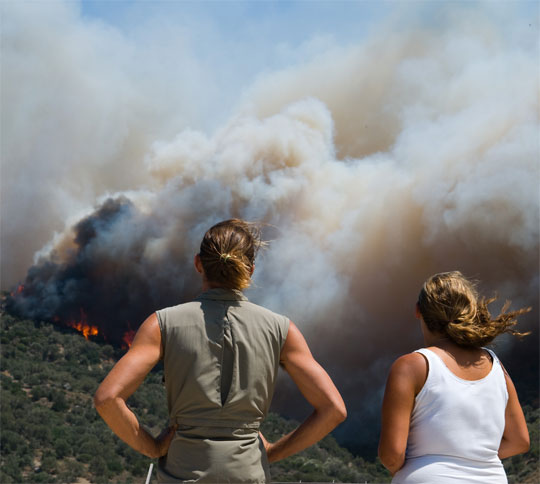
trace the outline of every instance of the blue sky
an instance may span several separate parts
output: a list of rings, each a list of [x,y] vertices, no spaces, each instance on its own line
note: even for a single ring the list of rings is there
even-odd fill
[[[128,30],[152,17],[168,17],[182,23],[210,23],[223,34],[233,37],[240,37],[253,32],[254,27],[268,37],[268,42],[283,41],[300,42],[308,35],[316,35],[332,33],[340,38],[357,37],[398,4],[378,1],[299,1],[205,1],[201,2],[189,1],[82,1],[82,14],[92,17],[100,18],[123,29]]]
[[[391,25],[391,29],[410,28],[411,24],[440,31],[455,10],[479,12],[481,16],[489,17],[504,30],[508,17],[521,17],[524,29],[539,26],[540,2],[527,0],[485,1],[453,1],[427,0],[385,1],[381,0],[347,1],[306,0],[302,1],[182,1],[178,0],[160,1],[119,1],[83,0],[80,5],[82,20],[101,21],[118,30],[128,39],[144,43],[154,43],[154,51],[166,50],[171,38],[184,35],[184,40],[191,52],[203,62],[218,64],[223,55],[228,57],[227,67],[238,72],[238,84],[245,75],[248,82],[259,72],[283,68],[309,59],[310,45],[327,48],[332,45],[344,46],[358,43]]]
[[[236,1],[220,0],[194,1],[172,0],[158,1],[140,0],[82,0],[81,7],[83,16],[99,18],[127,32],[153,18],[168,18],[180,23],[204,24],[209,23],[224,35],[241,38],[257,29],[267,37],[268,42],[284,41],[301,42],[309,35],[326,35],[330,34],[343,41],[356,40],[390,14],[397,12],[405,18],[412,14],[417,15],[419,11],[428,24],[435,21],[439,12],[446,8],[481,8],[492,12],[513,10],[538,23],[539,7],[538,1],[524,0],[471,1],[465,0],[396,0],[392,1],[378,0],[352,0],[256,1]]]
[[[249,82],[258,72],[286,67],[297,63],[307,56],[306,43],[347,45],[361,40],[395,9],[397,5],[379,1],[351,2],[335,2],[319,1],[315,2],[263,1],[206,1],[202,2],[180,1],[83,1],[81,5],[83,19],[102,21],[119,30],[129,39],[142,39],[148,43],[161,43],[154,50],[167,50],[168,38],[184,36],[184,42],[200,62],[207,62],[218,66],[227,57],[227,68],[220,71],[233,70],[237,72],[235,83],[242,84],[242,78]]]

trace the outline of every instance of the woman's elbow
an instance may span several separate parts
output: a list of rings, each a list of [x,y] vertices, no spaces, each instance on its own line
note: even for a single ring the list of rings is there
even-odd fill
[[[378,456],[382,464],[393,474],[399,470],[403,466],[405,459],[405,452],[389,451],[384,449],[379,446],[378,452]]]
[[[333,402],[332,404],[326,411],[328,418],[335,427],[342,423],[347,417],[347,412],[346,407],[343,401],[339,402]]]
[[[106,406],[107,399],[103,397],[104,396],[98,393],[100,392],[96,392],[93,398],[93,402],[94,406],[98,412],[99,414],[100,409],[104,408],[105,404]]]
[[[513,446],[516,454],[519,454],[528,452],[530,448],[530,438],[529,434],[528,429],[522,429],[514,438]]]
[[[528,431],[527,433],[522,436],[521,443],[521,448],[520,453],[525,453],[529,451],[530,449],[530,439]]]
[[[115,399],[114,395],[111,394],[101,387],[100,386],[94,395],[93,400],[94,406],[100,415],[104,409],[108,407],[113,403]]]
[[[515,435],[510,438],[506,437],[502,439],[498,454],[500,459],[505,459],[512,456],[520,454],[527,453],[530,449],[530,438],[528,432],[519,435]]]
[[[346,420],[347,416],[347,410],[345,405],[344,402],[340,402],[342,403],[337,404],[335,410],[337,422],[337,424],[339,424]]]

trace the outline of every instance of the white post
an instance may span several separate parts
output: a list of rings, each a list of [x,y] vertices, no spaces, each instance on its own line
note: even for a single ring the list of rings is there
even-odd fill
[[[149,467],[148,473],[147,476],[145,483],[145,484],[149,484],[150,482],[151,477],[154,463],[151,463]]]

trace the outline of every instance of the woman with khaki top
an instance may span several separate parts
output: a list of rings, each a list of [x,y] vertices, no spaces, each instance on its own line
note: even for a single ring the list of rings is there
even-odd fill
[[[206,232],[194,262],[202,278],[202,294],[194,301],[158,311],[146,319],[139,329],[130,349],[111,371],[97,390],[94,400],[98,412],[114,432],[134,449],[152,458],[159,458],[158,482],[270,482],[268,463],[277,461],[306,448],[321,439],[346,418],[346,411],[342,398],[327,373],[314,359],[300,331],[289,319],[248,301],[242,292],[250,283],[257,251],[261,244],[259,233],[255,226],[242,220],[232,219],[217,224]],[[280,364],[287,371],[302,393],[314,408],[313,413],[295,430],[272,444],[257,430],[268,412]],[[126,405],[126,401],[159,360],[164,361],[164,372],[170,421],[170,425],[156,439],[141,427],[136,416]]]

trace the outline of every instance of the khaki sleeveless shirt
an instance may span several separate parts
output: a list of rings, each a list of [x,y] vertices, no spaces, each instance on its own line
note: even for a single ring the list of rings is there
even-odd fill
[[[269,409],[277,377],[281,350],[287,336],[289,319],[249,302],[241,291],[216,288],[208,291],[192,302],[157,311],[163,346],[164,372],[170,420],[178,429],[167,454],[159,463],[158,480],[162,482],[269,482],[268,465],[264,448],[258,436],[259,426]]]

